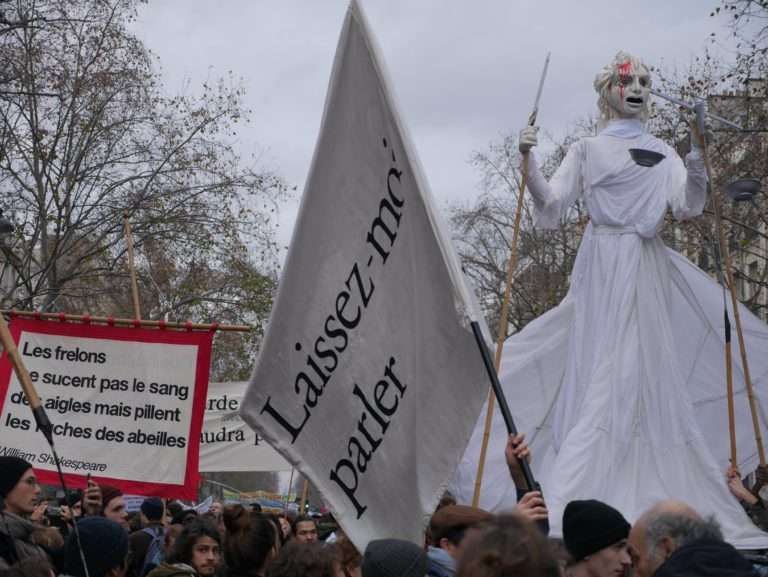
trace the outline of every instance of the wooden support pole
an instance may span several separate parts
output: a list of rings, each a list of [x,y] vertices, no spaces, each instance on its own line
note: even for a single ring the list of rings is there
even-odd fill
[[[305,476],[303,487],[302,495],[300,503],[299,515],[303,515],[304,513],[306,504],[308,499],[309,489],[309,482]]]
[[[728,414],[729,424],[730,456],[731,467],[738,469],[737,449],[736,445],[735,416],[732,362],[731,331],[730,322],[726,308],[725,313],[725,358]]]
[[[124,232],[126,240],[128,253],[128,265],[131,282],[133,306],[135,319],[141,319],[141,313],[138,288],[134,257],[134,248],[130,221],[128,213],[124,213]]]
[[[27,318],[33,318],[65,322],[104,324],[118,326],[139,326],[143,328],[182,330],[212,331],[249,332],[253,328],[248,325],[234,325],[186,322],[172,322],[108,317],[100,316],[78,315],[59,313],[47,313],[35,311],[21,311],[10,309],[12,310],[0,310],[2,314],[11,317],[17,316]]]
[[[753,388],[739,311],[739,302],[736,295],[736,286],[733,275],[732,262],[725,238],[722,222],[720,199],[714,184],[713,173],[710,162],[707,143],[704,134],[694,127],[696,137],[701,150],[709,183],[711,188],[713,209],[718,236],[720,252],[723,260],[723,266],[728,290],[730,294],[744,378],[752,420],[760,467],[765,469],[766,465],[765,451],[758,417],[756,401]]]

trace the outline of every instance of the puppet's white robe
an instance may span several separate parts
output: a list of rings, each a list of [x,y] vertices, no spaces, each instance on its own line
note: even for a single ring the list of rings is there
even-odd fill
[[[529,188],[534,200],[537,227],[555,227],[576,198],[584,197],[590,217],[574,266],[569,292],[562,303],[508,339],[499,375],[518,429],[527,433],[534,457],[533,466],[549,507],[552,535],[560,535],[563,506],[572,499],[596,498],[615,506],[632,522],[655,501],[672,498],[684,500],[701,512],[715,514],[728,540],[739,548],[768,547],[768,535],[757,530],[727,488],[724,478],[729,456],[725,385],[722,289],[686,258],[665,246],[657,234],[668,208],[680,220],[701,214],[706,200],[706,174],[699,154],[688,155],[688,169],[672,148],[644,131],[639,121],[614,121],[597,136],[574,143],[549,184],[533,164]],[[498,410],[495,414],[480,506],[497,512],[513,505],[516,499],[503,458],[506,431]],[[768,327],[741,306],[752,377],[760,394],[768,392]],[[756,464],[755,445],[734,334],[734,367],[740,459],[744,471]],[[461,502],[471,502],[484,418],[484,410],[452,485]],[[665,159],[651,169],[634,164],[629,148],[649,149],[665,154]]]

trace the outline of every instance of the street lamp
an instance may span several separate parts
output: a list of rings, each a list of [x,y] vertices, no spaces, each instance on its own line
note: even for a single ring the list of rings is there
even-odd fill
[[[724,190],[729,197],[736,202],[752,201],[757,193],[760,191],[760,180],[753,178],[740,178],[725,185]]]

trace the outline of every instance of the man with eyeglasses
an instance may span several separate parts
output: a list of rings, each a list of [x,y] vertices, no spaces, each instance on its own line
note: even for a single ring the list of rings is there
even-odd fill
[[[0,569],[4,569],[17,561],[32,558],[39,558],[49,561],[46,551],[38,544],[40,535],[46,533],[48,529],[27,519],[34,511],[38,503],[41,490],[31,464],[25,460],[17,457],[2,456],[0,460],[0,497],[2,501],[0,508]]]

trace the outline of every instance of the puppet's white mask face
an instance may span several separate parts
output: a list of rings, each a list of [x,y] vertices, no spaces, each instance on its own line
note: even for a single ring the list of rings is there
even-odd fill
[[[611,111],[611,116],[615,118],[640,118],[648,103],[650,86],[650,77],[649,72],[644,66],[637,69],[629,61],[618,66],[614,77],[608,87],[607,101]]]

